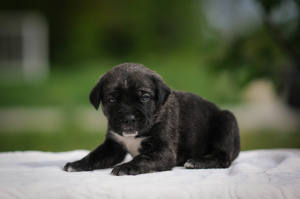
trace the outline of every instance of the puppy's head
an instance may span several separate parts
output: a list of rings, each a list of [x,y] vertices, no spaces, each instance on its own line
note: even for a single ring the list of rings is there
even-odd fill
[[[157,114],[160,110],[167,100],[171,92],[170,88],[166,85],[160,76],[156,73],[139,64],[133,64],[125,63],[127,64],[122,64],[115,67],[102,76],[90,94],[90,101],[95,108],[98,109],[101,101],[103,111],[108,120],[108,129],[122,136],[134,136],[145,133],[150,129]]]

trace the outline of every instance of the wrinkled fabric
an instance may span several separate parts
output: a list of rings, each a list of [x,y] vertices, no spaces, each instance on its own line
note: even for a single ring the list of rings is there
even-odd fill
[[[69,173],[62,170],[63,166],[68,162],[80,159],[86,155],[89,151],[75,151],[55,153],[34,151],[18,152],[10,152],[0,153],[0,198],[6,199],[15,198],[29,198],[44,199],[53,198],[57,199],[62,198],[82,199],[87,198],[114,198],[118,199],[177,198],[183,199],[188,198],[205,198],[209,199],[218,198],[256,198],[254,199],[265,198],[279,199],[288,198],[300,198],[300,150],[296,149],[279,149],[275,150],[258,150],[241,152],[238,157],[228,169],[211,169],[189,170],[182,167],[176,167],[171,171],[146,174],[135,176],[114,176],[110,174],[112,168],[108,169],[85,172],[73,172]],[[130,160],[130,156],[126,156],[127,161]]]

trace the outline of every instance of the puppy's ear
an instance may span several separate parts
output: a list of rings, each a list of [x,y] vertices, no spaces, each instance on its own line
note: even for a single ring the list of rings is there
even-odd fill
[[[156,78],[154,78],[157,88],[156,93],[158,102],[163,105],[167,100],[171,92],[171,90],[161,78],[154,77]]]
[[[101,78],[92,90],[89,97],[90,103],[94,106],[96,110],[98,110],[100,103],[100,102],[102,99],[102,84],[103,84],[101,80]]]

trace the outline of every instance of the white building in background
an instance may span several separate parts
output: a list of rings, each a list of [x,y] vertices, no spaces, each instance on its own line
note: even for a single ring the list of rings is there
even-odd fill
[[[254,0],[201,0],[201,8],[208,23],[211,28],[221,34],[224,38],[229,39],[239,36],[243,36],[253,32],[259,27],[263,25],[263,9],[261,6],[261,4]],[[289,23],[293,21],[297,21],[299,14],[295,0],[286,0],[281,2],[281,4],[271,12],[270,18],[273,23],[278,24],[282,24]],[[288,29],[284,31],[289,31]]]
[[[49,71],[48,48],[48,25],[45,19],[41,14],[34,12],[2,12],[0,14],[0,73],[2,73],[0,77],[20,76],[24,78],[26,82],[34,83],[45,79],[48,75]]]

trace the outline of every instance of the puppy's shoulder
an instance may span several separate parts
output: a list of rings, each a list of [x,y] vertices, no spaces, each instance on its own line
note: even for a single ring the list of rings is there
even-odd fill
[[[178,91],[173,91],[173,93],[178,102],[180,106],[187,107],[187,105],[195,108],[200,107],[203,109],[215,110],[216,111],[220,110],[218,106],[217,106],[212,102],[211,102],[196,94],[190,92]]]

